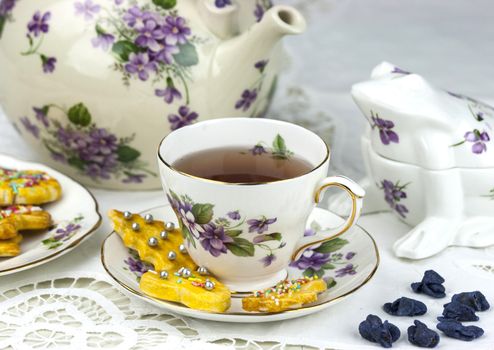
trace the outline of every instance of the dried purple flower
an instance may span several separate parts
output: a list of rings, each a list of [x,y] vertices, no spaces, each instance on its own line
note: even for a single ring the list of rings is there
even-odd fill
[[[391,348],[393,343],[397,341],[400,338],[401,334],[400,330],[396,326],[392,324],[387,321],[382,322],[382,321],[378,316],[370,314],[366,319],[359,324],[359,334],[365,339],[371,342],[376,343],[385,348]]]
[[[413,325],[409,327],[407,331],[408,339],[410,343],[419,347],[428,348],[434,348],[439,344],[440,338],[438,333],[430,329],[423,323],[417,320],[415,320]]]

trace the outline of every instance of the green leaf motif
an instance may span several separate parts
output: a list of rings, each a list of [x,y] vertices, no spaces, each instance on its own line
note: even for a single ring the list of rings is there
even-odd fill
[[[92,117],[87,107],[82,103],[78,103],[70,108],[68,111],[68,117],[71,122],[76,125],[84,127],[89,126],[91,122],[92,118]]]
[[[194,204],[191,211],[195,219],[195,222],[202,225],[202,224],[206,224],[210,222],[212,220],[213,216],[213,209],[214,205],[206,203],[207,204],[202,204],[196,203],[198,204]]]
[[[254,241],[257,243],[265,242],[268,241],[272,241],[276,240],[277,241],[281,241],[282,237],[282,234],[278,232],[274,232],[276,233],[266,234],[256,236]]]
[[[322,269],[326,269],[324,270],[328,269],[331,270],[336,268],[336,266],[330,263],[327,263],[323,265],[322,268]]]
[[[317,276],[318,278],[322,278],[324,275],[324,269],[316,270],[312,269],[314,268],[309,268],[305,270],[304,269],[303,275],[306,277],[312,277]]]
[[[2,16],[0,16],[0,38],[1,38],[3,31],[6,21],[6,17]]]
[[[331,277],[330,276],[327,280],[327,287],[328,289],[333,287],[338,283]]]
[[[174,8],[176,6],[177,0],[152,0],[152,1],[155,5],[167,10]]]
[[[117,151],[118,161],[125,163],[128,163],[134,161],[140,157],[141,153],[135,149],[129,146],[125,145],[122,145],[118,146]]]
[[[286,144],[283,138],[280,134],[277,134],[272,144],[274,152],[277,153],[283,154],[287,151]]]
[[[82,160],[79,158],[74,156],[67,159],[68,164],[80,170],[84,170],[86,163]]]
[[[187,67],[197,65],[199,62],[197,51],[194,45],[190,43],[187,43],[182,45],[178,45],[179,49],[179,52],[173,56],[176,63],[182,66]]]
[[[127,40],[123,40],[121,41],[115,42],[112,47],[112,51],[118,56],[120,57],[122,61],[128,61],[130,53],[137,53],[139,50],[138,46],[137,46],[132,42]]]
[[[255,248],[253,244],[249,241],[245,239],[237,237],[234,237],[234,243],[226,243],[227,248],[235,255],[241,257],[250,257],[254,256],[255,250]]]
[[[191,243],[194,248],[196,248],[196,245],[195,240],[193,236],[185,225],[182,224],[179,220],[182,233],[184,240]]]
[[[226,234],[231,237],[237,237],[244,231],[240,230],[226,230],[225,233]]]
[[[330,253],[335,252],[339,250],[347,244],[349,243],[347,240],[338,238],[336,238],[329,241],[325,242],[320,246],[313,250],[319,253]]]

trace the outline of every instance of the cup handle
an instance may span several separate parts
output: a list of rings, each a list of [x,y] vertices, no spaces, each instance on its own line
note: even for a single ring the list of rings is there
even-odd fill
[[[350,195],[352,202],[352,210],[347,220],[341,225],[335,228],[326,230],[314,236],[301,238],[292,256],[292,260],[298,260],[304,251],[311,246],[329,241],[341,235],[353,226],[359,218],[362,207],[363,199],[365,195],[365,190],[356,183],[348,178],[343,176],[332,176],[321,180],[316,189],[314,196],[314,200],[316,204],[319,203],[326,190],[330,187],[336,187],[345,190]]]

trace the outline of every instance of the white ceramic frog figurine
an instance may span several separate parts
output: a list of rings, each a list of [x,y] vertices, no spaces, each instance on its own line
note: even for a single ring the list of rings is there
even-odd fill
[[[373,69],[371,80],[353,85],[352,96],[370,124],[362,138],[362,148],[368,177],[363,184],[367,194],[363,212],[392,210],[399,219],[415,227],[395,243],[394,250],[397,256],[418,259],[431,256],[450,246],[483,247],[494,244],[494,145],[491,141],[494,122],[494,108],[484,103],[465,96],[433,87],[421,76],[403,70],[385,62]],[[339,212],[342,208],[343,199],[336,200],[331,208]]]

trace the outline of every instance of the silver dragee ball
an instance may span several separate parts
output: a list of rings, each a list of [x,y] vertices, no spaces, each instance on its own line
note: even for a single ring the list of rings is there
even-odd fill
[[[170,251],[168,254],[168,259],[172,261],[176,259],[177,256],[175,252],[174,251]]]
[[[214,282],[213,282],[208,279],[207,279],[204,286],[206,290],[210,291],[214,289],[215,287],[215,286]]]
[[[166,240],[168,237],[168,232],[164,230],[160,232],[160,238],[164,240]]]
[[[167,279],[169,275],[167,271],[165,270],[161,270],[159,274],[161,279]]]
[[[152,247],[154,247],[158,245],[158,239],[155,237],[150,237],[148,240],[148,245]]]
[[[173,231],[175,228],[175,224],[172,222],[166,222],[165,226],[165,230],[168,231]]]
[[[189,269],[185,268],[184,268],[182,272],[182,277],[187,278],[191,277],[191,271]]]
[[[181,277],[183,272],[185,268],[185,267],[181,267],[177,272]]]
[[[134,222],[133,224],[132,222],[132,230],[138,232],[136,231],[140,231],[140,226],[139,224]]]
[[[154,219],[152,215],[150,214],[146,214],[144,218],[146,223],[149,224],[153,223]]]
[[[187,254],[188,252],[184,244],[180,244],[179,249],[179,251],[183,254]]]
[[[208,272],[207,268],[203,266],[200,266],[197,268],[197,272],[201,275],[207,275],[208,273]]]
[[[123,215],[126,220],[128,220],[132,217],[132,213],[129,211],[125,211]]]

